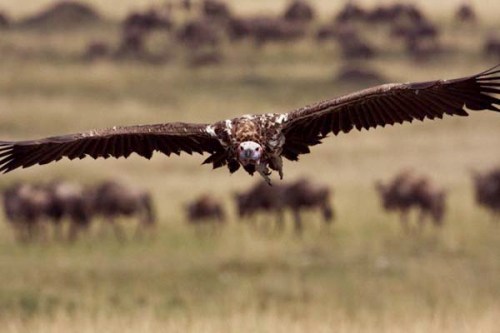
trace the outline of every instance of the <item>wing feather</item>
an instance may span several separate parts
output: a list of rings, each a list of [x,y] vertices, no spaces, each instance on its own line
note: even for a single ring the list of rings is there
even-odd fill
[[[446,115],[468,116],[466,109],[475,111],[482,110],[500,111],[500,64],[491,69],[475,75],[451,80],[443,80],[401,84],[386,84],[370,88],[334,99],[325,101],[298,109],[287,114],[283,129],[286,140],[283,149],[283,156],[292,159],[297,159],[298,154],[305,152],[302,145],[313,145],[331,132],[336,135],[341,132],[348,133],[354,128],[360,130],[406,122],[411,122],[415,119],[419,120],[441,118]]]
[[[117,127],[74,134],[27,141],[0,141],[0,172],[8,172],[21,167],[24,168],[38,164],[45,164],[59,160],[65,157],[69,159],[82,158],[89,156],[95,159],[112,157],[116,158],[127,157],[134,152],[143,157],[150,159],[155,151],[160,151],[168,156],[172,153],[178,154],[182,152],[193,153],[213,153],[220,150],[221,146],[217,138],[206,131],[207,124],[169,123],[165,124]]]

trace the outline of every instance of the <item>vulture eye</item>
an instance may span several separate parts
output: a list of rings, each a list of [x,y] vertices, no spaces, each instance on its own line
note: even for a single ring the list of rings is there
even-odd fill
[[[259,151],[260,147],[256,147],[255,150],[255,151]]]

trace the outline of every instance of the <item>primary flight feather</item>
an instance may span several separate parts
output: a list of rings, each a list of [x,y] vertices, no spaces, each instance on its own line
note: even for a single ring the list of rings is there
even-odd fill
[[[127,157],[134,152],[149,159],[156,150],[168,155],[184,152],[190,153],[211,154],[203,163],[210,163],[216,168],[227,165],[232,174],[242,166],[250,175],[257,171],[269,183],[271,170],[278,171],[282,179],[282,157],[297,161],[299,155],[309,153],[309,146],[319,144],[331,131],[336,135],[341,132],[347,133],[353,129],[367,129],[407,121],[440,118],[445,114],[463,116],[468,115],[464,108],[471,110],[489,110],[499,112],[500,100],[496,95],[500,95],[500,64],[493,68],[479,74],[458,79],[400,84],[385,84],[304,107],[288,113],[278,114],[247,115],[210,124],[172,123],[118,127],[28,141],[0,141],[0,171],[5,173],[21,167],[25,168],[37,164],[46,164],[66,157],[70,159],[89,157]]]

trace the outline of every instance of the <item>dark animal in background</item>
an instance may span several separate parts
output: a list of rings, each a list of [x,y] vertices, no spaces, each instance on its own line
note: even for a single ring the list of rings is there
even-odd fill
[[[149,159],[156,150],[168,155],[186,153],[210,154],[203,164],[212,164],[214,168],[226,166],[231,174],[242,168],[250,175],[257,173],[270,185],[272,169],[283,179],[283,158],[298,162],[299,155],[310,153],[310,147],[319,144],[330,134],[347,133],[354,129],[367,129],[408,121],[441,118],[445,115],[467,116],[466,108],[473,111],[488,110],[499,112],[500,99],[496,96],[500,94],[500,70],[497,66],[479,74],[450,80],[439,80],[424,82],[380,85],[337,98],[323,101],[286,113],[273,113],[245,115],[212,123],[169,123],[150,125],[116,127],[42,139],[22,141],[0,141],[0,172],[8,172],[18,168],[54,162],[66,157],[73,159],[87,157],[127,157],[134,152]]]
[[[121,43],[116,52],[116,57],[120,59],[129,58],[136,59],[146,58],[148,53],[145,47],[145,43],[147,36],[147,31],[140,28],[130,28],[123,31]]]
[[[44,221],[47,217],[51,208],[51,198],[49,193],[43,186],[28,184],[15,184],[3,190],[3,201],[4,211],[7,219],[15,230],[16,236],[20,241],[30,241],[44,233]]]
[[[77,28],[94,25],[103,22],[101,15],[92,7],[89,5],[73,1],[59,1],[49,7],[41,12],[27,18],[21,20],[18,24],[20,27],[27,28],[60,28],[64,29],[73,28]]]
[[[477,19],[477,16],[475,11],[471,4],[464,2],[458,8],[455,15],[455,18],[457,22],[466,23],[475,23]]]
[[[169,12],[153,8],[143,12],[134,12],[128,15],[125,19],[123,23],[123,30],[134,29],[140,29],[149,32],[155,30],[170,30],[173,26],[173,22]]]
[[[367,11],[359,5],[352,1],[348,1],[345,5],[334,18],[334,22],[339,23],[346,22],[350,22],[358,20],[364,20],[367,16]]]
[[[483,173],[473,172],[473,178],[475,194],[475,198],[478,205],[483,207],[490,211],[497,220],[500,216],[500,168],[497,168]]]
[[[126,17],[122,24],[122,33],[120,46],[116,52],[116,57],[120,59],[129,59],[153,61],[159,61],[164,60],[162,55],[153,55],[146,49],[146,43],[151,34],[155,31],[170,31],[174,25],[169,11],[164,8],[151,8],[142,12],[132,12]]]
[[[252,218],[257,212],[274,213],[277,215],[277,224],[283,224],[283,212],[284,208],[283,197],[283,193],[286,189],[283,184],[276,184],[271,187],[263,182],[256,182],[251,188],[244,192],[235,194],[235,198],[238,215],[241,218]]]
[[[345,59],[369,59],[374,57],[377,53],[374,47],[370,45],[365,41],[358,36],[351,38],[338,38],[338,42],[341,49],[342,54]]]
[[[319,209],[322,213],[325,223],[331,222],[334,217],[334,213],[330,203],[331,193],[327,186],[316,185],[305,179],[301,179],[295,182],[287,184],[281,184],[270,187],[264,182],[258,182],[246,192],[236,194],[235,197],[238,214],[240,218],[251,218],[259,212],[272,213],[276,215],[278,228],[282,230],[284,223],[284,210],[291,210],[294,220],[296,232],[301,232],[303,228],[301,216],[300,215],[301,211],[311,209]]]
[[[220,224],[226,222],[226,215],[222,204],[218,200],[211,196],[207,194],[201,196],[186,206],[186,210],[189,223],[196,224],[201,224],[213,222]]]
[[[242,18],[233,18],[229,21],[227,29],[231,40],[236,41],[246,39],[250,39],[254,41],[257,46],[262,46],[265,44],[273,42],[286,42],[298,40],[305,36],[306,31],[304,27],[279,18],[256,16],[258,17]]]
[[[193,5],[192,0],[182,0],[181,2],[181,6],[185,11],[190,12],[192,9]]]
[[[10,20],[6,13],[0,11],[0,29],[4,29],[9,27],[10,24]]]
[[[393,180],[386,184],[379,182],[376,183],[376,189],[379,194],[383,208],[388,211],[396,211],[400,213],[402,226],[406,230],[408,230],[408,215],[412,209],[419,211],[419,216],[418,220],[420,228],[422,228],[426,219],[430,218],[434,225],[438,226],[442,225],[446,209],[446,191],[442,188],[438,186],[427,177],[417,175],[411,171],[403,171],[395,176]]]
[[[204,0],[202,4],[202,12],[205,17],[210,20],[222,21],[227,20],[231,17],[231,12],[227,4],[221,1],[215,0]]]
[[[315,184],[306,179],[299,179],[299,180],[288,185],[282,193],[284,206],[291,210],[294,218],[296,232],[300,232],[303,228],[301,216],[300,215],[301,211],[309,209],[317,209],[321,211],[325,223],[330,223],[334,218],[334,212],[330,203],[331,199],[331,191],[327,186]]]
[[[295,23],[308,23],[314,20],[316,15],[314,8],[310,4],[305,1],[301,0],[296,0],[289,5],[285,12],[283,16],[284,20],[289,21]]]
[[[139,235],[139,233],[154,226],[156,221],[152,198],[150,194],[145,190],[125,185],[115,181],[106,181],[88,190],[88,194],[93,216],[101,216],[114,227],[115,233],[119,239],[123,239],[124,235],[121,227],[117,224],[116,219],[122,217],[128,217],[137,216],[139,219],[136,234]]]
[[[61,229],[63,220],[67,219],[70,223],[68,240],[75,240],[79,232],[88,228],[92,219],[93,211],[92,203],[83,186],[79,184],[65,181],[55,181],[45,186],[50,196],[50,207],[48,216],[55,227],[56,237],[60,239],[62,235]]]
[[[484,44],[483,51],[486,56],[490,57],[494,57],[500,59],[500,37],[496,36],[491,36],[486,39],[486,40]]]
[[[210,21],[205,19],[206,20],[194,20],[187,23],[183,26],[180,29],[177,33],[177,39],[186,46],[193,49],[199,49],[205,47],[214,47],[218,45],[220,41],[220,37],[217,26]]]

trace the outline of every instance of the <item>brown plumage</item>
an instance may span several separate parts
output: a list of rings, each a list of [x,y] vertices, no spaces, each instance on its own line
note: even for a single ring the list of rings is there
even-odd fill
[[[298,160],[298,156],[310,152],[309,146],[317,145],[330,133],[347,133],[354,129],[367,129],[408,121],[441,118],[445,115],[467,116],[465,109],[499,111],[500,99],[496,95],[500,95],[500,65],[481,73],[458,79],[399,84],[385,84],[307,106],[285,114],[272,113],[259,115],[248,115],[208,124],[169,123],[165,124],[119,127],[29,141],[0,141],[0,172],[8,172],[18,168],[57,161],[64,157],[71,159],[90,157],[127,157],[134,152],[149,159],[156,150],[168,155],[184,153],[210,153],[204,163],[211,163],[215,168],[227,165],[231,173],[242,167],[251,174],[256,171],[269,182],[270,169],[278,172],[282,178],[282,157],[292,160]]]

